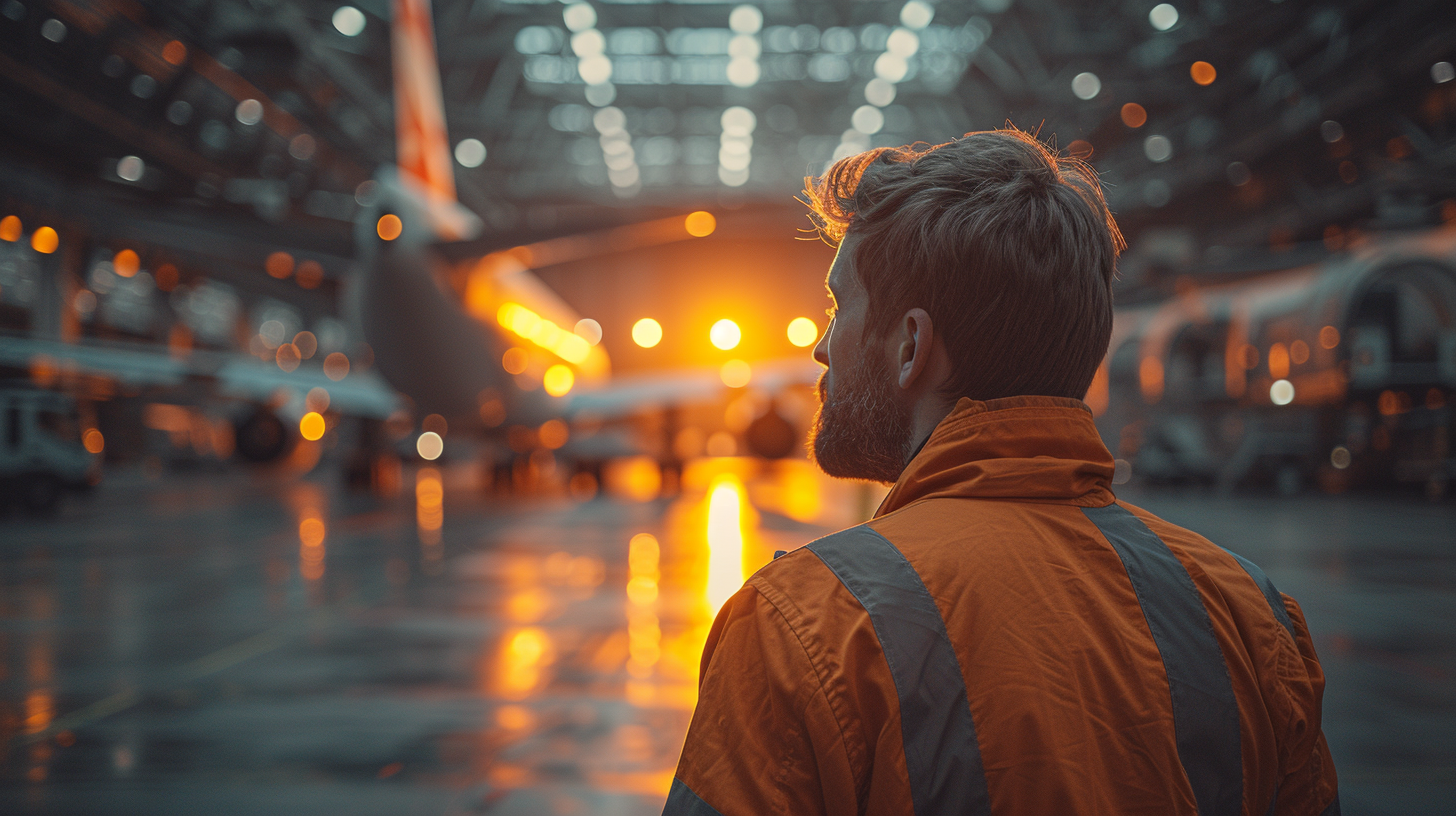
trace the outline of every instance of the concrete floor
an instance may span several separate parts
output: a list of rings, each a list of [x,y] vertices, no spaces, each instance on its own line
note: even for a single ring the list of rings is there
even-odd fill
[[[767,472],[750,463],[717,463],[691,469],[679,500],[482,500],[462,470],[411,473],[402,496],[384,501],[346,494],[326,475],[295,481],[242,472],[170,475],[156,481],[119,473],[86,502],[71,502],[55,520],[0,519],[0,810],[7,813],[288,814],[650,814],[659,813],[694,702],[697,657],[715,604],[741,581],[739,567],[708,556],[736,546],[746,566],[849,523],[877,498],[855,487],[819,480],[804,464]],[[1456,803],[1456,505],[1374,496],[1267,498],[1128,491],[1124,496],[1254,559],[1304,607],[1328,676],[1324,724],[1339,768],[1345,814],[1450,814]]]

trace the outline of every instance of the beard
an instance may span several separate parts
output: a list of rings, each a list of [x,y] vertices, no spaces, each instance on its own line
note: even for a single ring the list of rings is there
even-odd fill
[[[827,371],[821,374],[816,387],[820,402],[809,436],[810,455],[822,470],[831,477],[895,483],[903,471],[909,457],[912,434],[910,409],[895,399],[890,373],[884,361],[864,359],[845,368],[833,398],[828,395],[826,385]]]

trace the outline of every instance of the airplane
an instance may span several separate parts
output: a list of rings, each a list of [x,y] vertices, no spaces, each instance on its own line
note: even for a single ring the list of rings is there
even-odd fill
[[[1117,309],[1112,344],[1087,399],[1109,448],[1136,474],[1149,480],[1209,482],[1225,489],[1262,480],[1290,493],[1313,481],[1329,492],[1360,484],[1422,484],[1437,496],[1456,475],[1456,449],[1452,445],[1456,397],[1456,225],[1431,230],[1374,236],[1315,262],[1225,281],[1207,277],[1165,301]]]

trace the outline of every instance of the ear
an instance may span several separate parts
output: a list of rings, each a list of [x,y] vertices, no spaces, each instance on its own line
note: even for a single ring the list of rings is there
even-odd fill
[[[898,384],[901,389],[909,390],[924,382],[927,370],[930,366],[935,341],[934,328],[930,317],[924,309],[916,307],[910,310],[901,318],[897,341],[896,360]]]

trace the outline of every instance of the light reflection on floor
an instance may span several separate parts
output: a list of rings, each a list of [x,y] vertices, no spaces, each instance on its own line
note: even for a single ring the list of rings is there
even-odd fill
[[[699,656],[715,609],[777,549],[792,549],[870,513],[884,491],[825,480],[803,461],[775,465],[732,458],[696,461],[682,474],[682,495],[657,502],[630,471],[628,495],[582,502],[543,498],[483,499],[455,467],[424,467],[406,475],[400,500],[381,504],[342,492],[329,477],[281,482],[243,473],[110,482],[90,505],[74,506],[54,522],[0,519],[0,811],[47,813],[530,813],[649,814],[659,812],[695,699]],[[1327,726],[1354,813],[1421,813],[1424,800],[1456,792],[1456,701],[1450,689],[1456,642],[1435,623],[1453,617],[1451,508],[1377,498],[1263,500],[1149,493],[1136,499],[1251,555],[1305,605],[1330,676]],[[1398,723],[1417,743],[1392,743],[1379,724]]]

